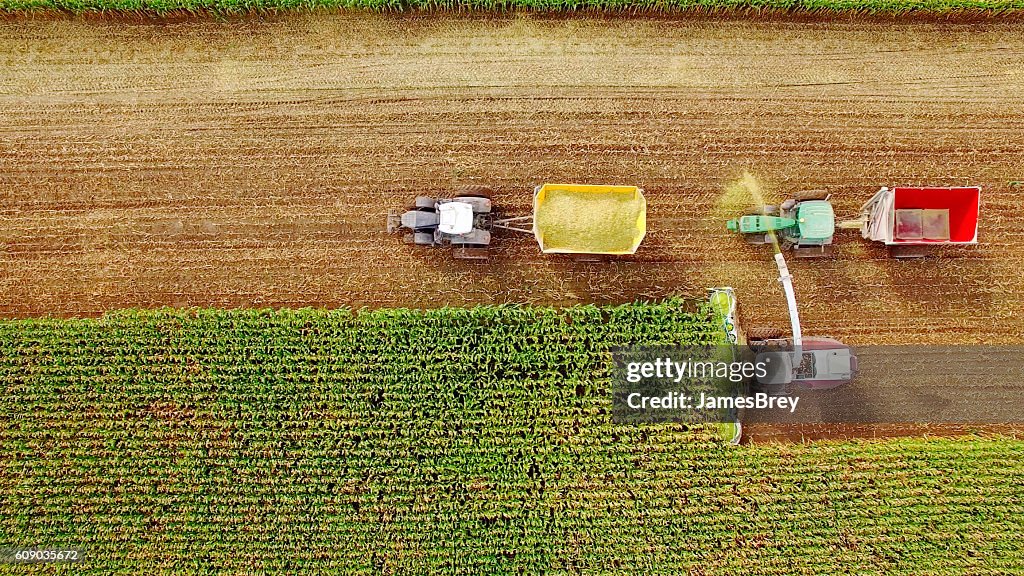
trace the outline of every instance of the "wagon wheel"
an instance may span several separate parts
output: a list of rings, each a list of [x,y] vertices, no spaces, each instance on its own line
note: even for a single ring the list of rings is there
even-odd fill
[[[895,245],[889,247],[889,253],[891,257],[898,259],[914,259],[923,258],[929,255],[931,251],[930,247],[921,245]]]
[[[827,199],[829,193],[825,190],[807,190],[805,191],[800,191],[794,194],[793,198],[798,201],[823,200]]]
[[[776,326],[756,326],[747,329],[746,333],[748,340],[755,341],[771,340],[783,338],[785,334],[784,330]]]
[[[493,191],[490,187],[482,185],[469,185],[459,188],[456,192],[456,196],[474,196],[488,199],[492,199]]]

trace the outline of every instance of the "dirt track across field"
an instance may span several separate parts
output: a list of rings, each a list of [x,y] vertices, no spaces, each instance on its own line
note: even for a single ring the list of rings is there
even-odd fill
[[[0,316],[89,315],[128,306],[431,306],[494,302],[614,302],[702,292],[709,286],[735,286],[750,322],[786,324],[786,312],[771,256],[726,233],[723,221],[743,208],[754,187],[774,202],[793,190],[824,188],[832,192],[840,214],[850,214],[882,185],[983,185],[982,245],[921,261],[897,262],[853,232],[842,232],[833,261],[791,262],[807,334],[837,336],[852,344],[1024,342],[1024,190],[1006,183],[1024,178],[1024,25],[1017,23],[765,22],[701,20],[423,19],[351,15],[292,17],[266,21],[109,24],[65,20],[0,22]],[[454,263],[445,253],[416,250],[383,233],[384,214],[420,193],[441,194],[462,184],[493,184],[498,204],[509,213],[528,213],[533,185],[547,181],[639,184],[648,192],[650,233],[633,261],[590,265],[539,255],[531,237],[501,237],[491,265]]]

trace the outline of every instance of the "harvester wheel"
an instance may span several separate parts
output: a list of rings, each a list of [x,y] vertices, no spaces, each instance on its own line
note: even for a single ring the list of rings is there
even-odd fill
[[[794,194],[793,198],[798,201],[825,200],[829,195],[827,191],[823,190],[806,190],[804,191],[800,191]]]
[[[925,257],[930,254],[930,247],[921,245],[895,245],[889,247],[890,256],[897,259],[916,259]]]
[[[490,187],[482,185],[469,185],[460,188],[456,192],[456,196],[473,196],[490,199],[492,199],[493,191]]]
[[[748,341],[759,341],[779,339],[784,337],[785,333],[783,329],[773,326],[756,326],[747,329],[746,334]]]

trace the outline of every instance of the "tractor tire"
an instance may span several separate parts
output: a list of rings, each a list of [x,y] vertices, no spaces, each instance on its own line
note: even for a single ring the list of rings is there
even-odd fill
[[[465,195],[456,196],[451,200],[458,202],[465,202],[470,204],[473,208],[474,215],[489,214],[493,213],[493,204],[490,199],[482,196],[465,194]]]
[[[832,248],[829,244],[825,246],[813,246],[807,247],[795,246],[792,248],[792,252],[795,258],[802,259],[825,258],[832,256]]]
[[[453,249],[453,255],[454,259],[472,261],[482,263],[489,261],[489,252],[487,247],[482,245],[462,245]]]
[[[899,259],[917,259],[926,257],[931,253],[931,249],[929,246],[917,245],[895,245],[889,247],[889,253],[892,258]]]
[[[432,198],[424,196],[417,196],[411,209],[413,210],[430,211],[436,211],[436,200]]]
[[[773,326],[755,326],[746,330],[746,334],[748,341],[761,341],[779,339],[783,338],[785,335],[785,331],[781,328]]]
[[[825,200],[829,195],[827,191],[823,190],[806,190],[804,191],[800,191],[794,194],[793,198],[798,201]]]
[[[493,194],[493,190],[490,187],[482,185],[467,185],[469,186],[464,186],[458,189],[455,194],[457,196],[473,196],[482,198],[491,199]]]
[[[775,205],[764,205],[761,210],[761,214],[771,216],[775,216],[779,214],[779,207]]]
[[[762,245],[770,243],[770,238],[768,234],[764,234],[758,233],[756,234],[753,233],[749,234],[744,234],[744,240],[748,243],[754,245]]]

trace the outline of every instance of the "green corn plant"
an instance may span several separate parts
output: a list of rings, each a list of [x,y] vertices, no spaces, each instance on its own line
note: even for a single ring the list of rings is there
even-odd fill
[[[658,302],[563,308],[496,306],[426,310],[129,310],[94,319],[0,320],[0,547],[28,542],[77,544],[88,551],[77,571],[99,574],[332,571],[348,574],[728,573],[777,574],[781,557],[790,573],[838,573],[883,571],[1011,574],[1024,556],[1020,485],[1024,442],[1004,438],[924,439],[737,447],[723,446],[712,429],[678,424],[624,425],[611,421],[609,351],[617,346],[710,344],[720,341],[718,322],[705,303],[675,299]]]

